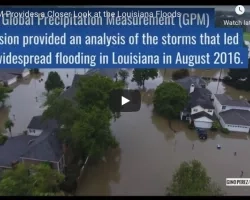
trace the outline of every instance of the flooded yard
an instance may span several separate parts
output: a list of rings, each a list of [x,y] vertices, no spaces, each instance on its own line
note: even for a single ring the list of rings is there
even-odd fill
[[[120,149],[107,153],[106,160],[102,160],[95,164],[87,167],[76,195],[164,195],[166,187],[171,180],[174,171],[182,161],[188,161],[194,159],[200,160],[207,169],[209,174],[228,194],[235,195],[249,195],[249,189],[246,187],[225,187],[225,179],[230,177],[235,178],[239,177],[242,169],[244,172],[244,177],[250,178],[250,162],[248,158],[250,149],[249,135],[239,133],[227,135],[211,133],[209,139],[204,142],[199,140],[195,132],[191,130],[187,129],[187,124],[179,121],[173,122],[173,128],[178,131],[175,133],[169,129],[167,120],[158,116],[152,112],[152,97],[155,87],[161,83],[164,79],[169,81],[173,70],[160,70],[160,74],[159,78],[145,82],[147,90],[142,95],[142,104],[140,112],[130,113],[122,113],[122,117],[112,124],[112,129],[114,134],[120,143]],[[44,109],[41,106],[44,101],[44,83],[50,70],[42,70],[44,75],[37,79],[26,80],[18,85],[11,94],[8,102],[11,106],[9,114],[1,112],[0,123],[3,122],[7,115],[12,119],[15,114],[14,126],[12,135],[19,135],[25,130],[29,122],[34,115],[40,115]],[[250,99],[250,93],[236,90],[217,82],[209,82],[208,87],[212,92],[225,93],[229,94],[234,98],[245,98]],[[75,73],[75,69],[66,69],[64,70],[57,70],[60,74],[64,82],[65,86],[70,86]],[[194,70],[190,73],[194,75],[218,77],[221,70]],[[137,88],[136,84],[129,82],[129,88]],[[218,144],[222,145],[222,150],[217,150],[216,146]],[[82,74],[87,70],[77,70],[77,73]],[[226,74],[226,70],[222,70],[222,75]],[[238,156],[233,156],[236,150]],[[38,96],[38,102],[35,101]]]

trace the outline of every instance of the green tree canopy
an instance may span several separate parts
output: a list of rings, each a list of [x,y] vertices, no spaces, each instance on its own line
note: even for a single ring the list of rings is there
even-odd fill
[[[124,87],[124,83],[120,81],[116,82],[115,82],[111,79],[107,77],[102,76],[98,74],[94,74],[96,75],[82,77],[79,82],[78,85],[76,96],[76,100],[77,102],[79,107],[83,108],[83,109],[89,106],[91,107],[93,106],[101,108],[108,108],[109,106],[110,94],[112,90],[117,89],[121,89]]]
[[[189,70],[187,69],[181,69],[174,71],[172,74],[172,79],[175,80],[181,79],[186,77],[189,76]]]
[[[75,122],[71,132],[72,132],[72,147],[75,148],[75,152],[82,152],[82,154],[86,154],[95,157],[102,157],[106,150],[107,150],[111,147],[117,147],[118,144],[115,138],[112,134],[110,127],[110,121],[112,117],[111,113],[109,109],[101,109],[97,107],[89,107],[86,109],[81,111],[80,118]]]
[[[61,79],[60,75],[56,72],[51,71],[49,74],[47,79],[45,83],[45,88],[47,91],[48,92],[49,92],[54,89],[59,88],[64,88],[64,84],[62,80]]]
[[[4,106],[6,99],[10,96],[7,94],[13,91],[12,89],[8,87],[4,87],[3,85],[0,85],[0,102],[3,104],[0,106]]]
[[[0,196],[36,196],[48,193],[54,194],[60,191],[59,187],[60,183],[64,180],[64,176],[55,170],[51,169],[48,165],[44,164],[36,165],[27,167],[23,164],[18,164],[14,169],[10,169],[3,172],[2,180],[1,178],[0,183]]]
[[[149,78],[153,79],[157,78],[158,74],[158,70],[156,69],[134,69],[133,72],[133,77],[131,81],[137,83],[137,85],[141,87],[142,85],[144,88],[145,84],[145,81],[151,79]]]
[[[167,193],[168,195],[177,196],[218,196],[222,195],[222,191],[220,187],[218,185],[211,181],[211,179],[207,174],[206,170],[199,161],[195,160],[194,160],[190,162],[183,162],[173,175],[172,181],[170,187],[167,188]]]
[[[10,119],[8,119],[6,120],[4,125],[5,129],[8,129],[10,134],[12,134],[12,128],[14,125],[13,121]]]
[[[229,69],[228,76],[230,77],[225,77],[223,81],[224,83],[233,87],[237,89],[239,89],[249,91],[250,89],[250,58],[248,61],[248,68],[244,69]],[[242,81],[242,79],[247,79],[244,81]]]
[[[187,91],[178,84],[173,82],[164,82],[158,86],[155,91],[153,101],[154,106],[154,110],[159,114],[168,118],[169,119],[173,119],[179,117],[180,113],[184,108],[188,101],[188,95]]]
[[[76,90],[76,94],[74,102],[64,99],[60,96],[61,92],[60,90],[54,90],[48,94],[47,99],[44,105],[46,108],[43,115],[46,119],[53,118],[58,120],[63,127],[60,131],[59,137],[64,140],[69,141],[71,145],[70,145],[76,156],[83,157],[90,155],[94,157],[102,156],[108,148],[117,146],[117,141],[112,135],[110,128],[110,122],[113,113],[109,107],[110,94],[113,89],[122,89],[124,85],[123,81],[114,82],[112,79],[96,74],[95,75],[82,77],[79,81]]]

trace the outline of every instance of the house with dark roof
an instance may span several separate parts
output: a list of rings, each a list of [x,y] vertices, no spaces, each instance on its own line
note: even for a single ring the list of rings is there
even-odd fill
[[[4,72],[10,74],[15,75],[21,78],[23,78],[29,75],[30,73],[29,69],[25,68],[1,68],[0,71],[0,73]]]
[[[3,85],[8,86],[13,84],[17,82],[17,75],[11,74],[5,72],[1,72],[0,70],[0,80]]]
[[[227,128],[229,131],[236,132],[243,132],[248,133],[250,130],[250,105],[247,100],[240,99],[236,99],[238,100],[232,99],[229,95],[223,94],[215,94],[212,96],[213,100],[213,104],[215,108],[215,113],[219,120],[223,128]]]
[[[176,82],[182,86],[189,94],[189,99],[188,103],[184,109],[180,114],[181,121],[182,120],[187,120],[191,123],[194,123],[195,128],[199,128],[208,129],[212,127],[212,124],[215,118],[214,113],[214,108],[211,99],[211,92],[207,89],[206,88],[206,82],[201,78],[197,76],[190,76],[182,79],[177,80]]]
[[[65,166],[65,154],[67,149],[60,141],[57,137],[56,130],[58,126],[56,122],[52,120],[47,121],[43,121],[41,116],[35,116],[31,121],[28,127],[32,129],[38,130],[43,132],[40,133],[36,132],[36,134],[28,132],[28,134],[10,138],[2,145],[0,145],[0,168],[4,169],[12,167],[15,163],[21,162],[28,165],[30,164],[49,163],[51,167],[61,172],[62,172]]]
[[[34,116],[31,120],[27,128],[28,135],[35,136],[39,136],[45,130],[53,130],[57,128],[58,126],[57,121],[52,119],[48,120],[43,120],[42,116]]]

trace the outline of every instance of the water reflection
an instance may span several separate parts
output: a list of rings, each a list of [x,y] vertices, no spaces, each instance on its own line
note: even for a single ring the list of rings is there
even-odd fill
[[[117,149],[109,151],[103,159],[95,162],[89,162],[88,167],[85,168],[84,174],[82,178],[81,187],[82,188],[84,188],[78,192],[77,191],[77,195],[104,196],[108,196],[111,195],[111,185],[119,183],[120,179],[120,174],[119,169],[120,171],[121,154],[121,150],[122,149],[118,148]],[[96,169],[97,167],[101,169],[97,170]],[[90,181],[93,180],[97,180],[98,178],[98,181]]]

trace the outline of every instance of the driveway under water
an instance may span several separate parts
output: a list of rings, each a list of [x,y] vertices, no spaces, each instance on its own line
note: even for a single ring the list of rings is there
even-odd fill
[[[173,122],[173,128],[178,131],[174,133],[169,129],[167,120],[160,117],[152,112],[152,95],[155,87],[163,81],[163,76],[167,81],[171,76],[172,70],[160,70],[160,75],[158,79],[146,81],[146,85],[147,91],[143,93],[141,111],[133,113],[122,113],[122,117],[112,124],[113,133],[117,138],[120,143],[120,148],[107,153],[106,158],[93,165],[88,166],[84,172],[84,176],[77,191],[77,195],[164,195],[166,187],[171,180],[174,170],[178,167],[181,162],[195,159],[200,160],[207,169],[208,173],[228,194],[235,195],[247,195],[250,193],[248,187],[225,187],[225,179],[230,177],[235,178],[239,177],[242,169],[244,172],[244,177],[250,178],[250,162],[248,158],[250,149],[249,135],[239,133],[227,135],[223,134],[211,134],[209,139],[204,142],[200,141],[194,131],[187,129],[187,125],[179,121]],[[15,88],[8,101],[11,106],[9,116],[12,120],[14,114],[15,116],[13,135],[19,135],[25,130],[29,122],[34,115],[40,115],[43,109],[41,105],[44,101],[44,83],[50,70],[43,70],[42,83],[37,79],[26,80]],[[250,93],[240,91],[224,86],[222,83],[212,82],[207,85],[212,92],[225,93],[229,94],[234,98],[250,98]],[[70,85],[76,70],[69,69],[65,70],[57,70],[60,74],[66,86]],[[190,72],[195,75],[219,77],[219,70],[194,70]],[[133,83],[129,83],[129,89],[138,87]],[[222,146],[221,150],[216,149],[217,144]],[[78,73],[84,73],[84,70],[77,70]],[[0,120],[6,118],[3,113]],[[236,150],[237,156],[232,155]],[[227,71],[222,71],[222,76]],[[65,76],[69,73],[69,79]],[[38,102],[35,101],[38,96]],[[194,149],[191,148],[194,143]]]

